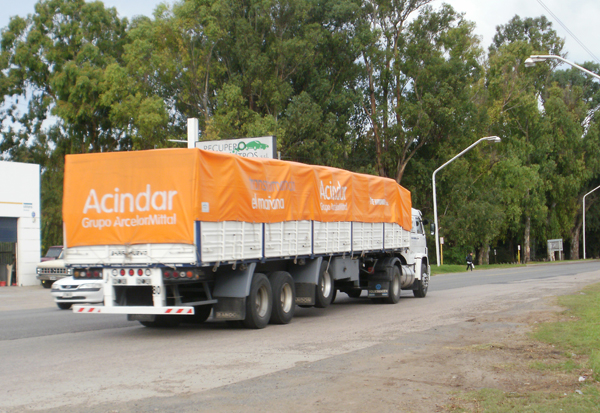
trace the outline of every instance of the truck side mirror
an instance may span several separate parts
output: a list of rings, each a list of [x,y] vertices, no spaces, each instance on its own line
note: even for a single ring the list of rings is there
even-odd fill
[[[432,223],[430,225],[430,231],[431,235],[435,235],[435,225],[436,224]]]

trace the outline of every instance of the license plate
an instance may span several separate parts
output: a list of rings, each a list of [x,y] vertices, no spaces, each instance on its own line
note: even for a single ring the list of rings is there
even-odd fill
[[[65,292],[67,293],[63,293],[62,298],[71,298],[73,295],[73,293],[69,292]]]

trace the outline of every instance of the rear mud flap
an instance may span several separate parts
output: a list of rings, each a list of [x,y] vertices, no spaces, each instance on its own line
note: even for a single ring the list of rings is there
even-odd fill
[[[244,320],[246,316],[246,298],[226,297],[219,297],[217,302],[213,308],[214,318],[218,320]]]
[[[315,304],[315,295],[316,291],[315,288],[315,284],[311,283],[295,283],[296,295],[296,305],[305,305],[310,306]]]
[[[383,298],[389,296],[389,288],[390,282],[382,280],[369,280],[368,291],[368,298]]]

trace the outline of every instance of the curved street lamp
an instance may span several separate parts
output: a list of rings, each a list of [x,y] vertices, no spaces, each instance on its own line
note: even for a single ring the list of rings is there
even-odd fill
[[[490,141],[498,143],[502,140],[497,136],[490,136],[488,137],[484,137],[480,139],[475,142],[458,154],[434,171],[432,176],[433,190],[434,215],[435,225],[436,251],[436,261],[438,268],[440,265],[439,236],[438,227],[437,206],[436,189],[436,184],[435,177],[437,172],[470,150],[478,144],[483,141]]]
[[[585,199],[588,195],[597,190],[600,188],[600,186],[596,187],[596,188],[584,195],[583,200],[583,258],[585,261],[586,257],[586,220],[585,203]]]
[[[560,56],[554,55],[532,55],[526,59],[524,63],[526,67],[533,67],[537,63],[553,59],[561,61],[574,67],[600,80],[600,75],[590,71],[572,62],[565,59]]]

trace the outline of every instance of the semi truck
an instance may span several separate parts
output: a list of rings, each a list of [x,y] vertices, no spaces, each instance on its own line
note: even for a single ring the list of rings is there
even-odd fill
[[[411,193],[393,180],[334,168],[272,159],[243,158],[237,155],[193,149],[158,149],[143,151],[66,155],[63,206],[65,262],[75,278],[98,279],[103,283],[104,305],[73,305],[74,313],[97,314],[123,314],[147,327],[173,326],[182,323],[203,323],[210,317],[238,326],[259,329],[271,324],[287,324],[292,320],[297,306],[327,308],[339,291],[353,298],[365,296],[376,304],[397,304],[402,290],[411,290],[416,298],[426,297],[430,271],[422,214],[411,205]]]

